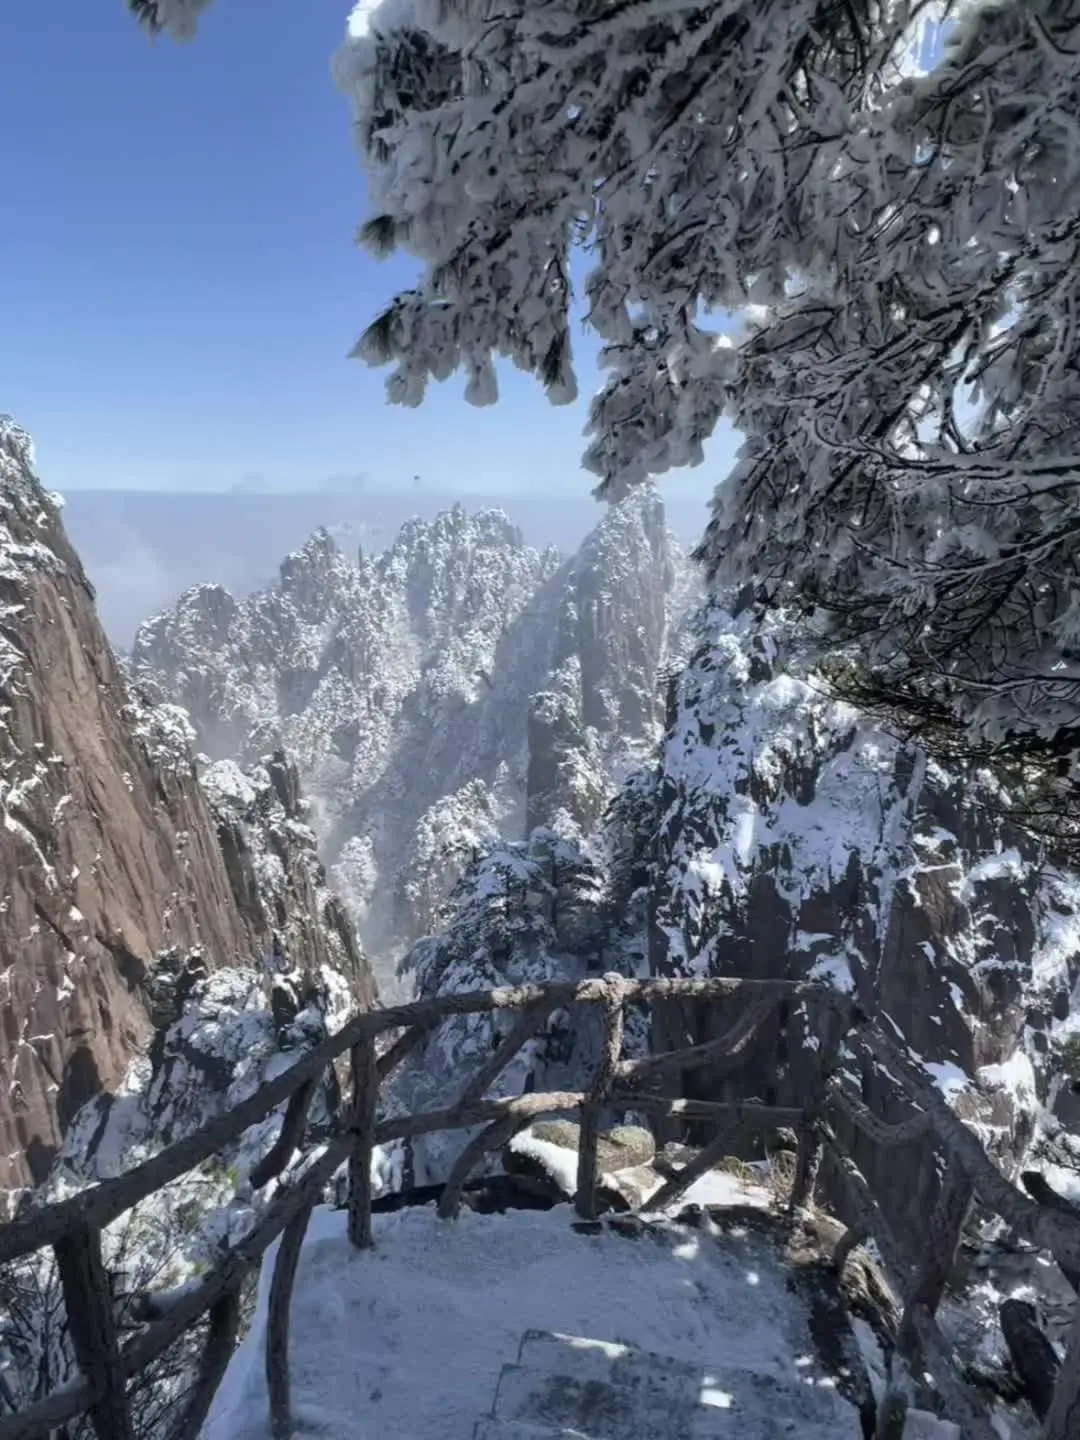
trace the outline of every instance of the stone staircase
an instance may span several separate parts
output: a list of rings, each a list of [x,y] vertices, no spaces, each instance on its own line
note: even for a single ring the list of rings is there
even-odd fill
[[[539,1331],[528,1331],[521,1342],[517,1362],[502,1368],[491,1413],[477,1423],[473,1440],[709,1440],[781,1440],[798,1435],[799,1440],[863,1440],[858,1411],[829,1384],[750,1370],[720,1367],[710,1368],[620,1345]]]

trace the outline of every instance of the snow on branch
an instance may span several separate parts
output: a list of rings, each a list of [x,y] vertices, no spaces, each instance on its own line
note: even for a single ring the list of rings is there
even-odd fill
[[[142,25],[147,29],[152,37],[165,32],[174,40],[181,41],[190,39],[195,35],[199,15],[211,4],[213,0],[128,0],[128,6]]]
[[[418,405],[429,382],[463,370],[472,402],[494,400],[496,357],[534,374],[558,403],[577,394],[570,319],[580,304],[607,377],[592,403],[585,463],[608,498],[652,475],[697,463],[722,416],[744,436],[734,471],[720,488],[700,555],[717,584],[755,583],[764,604],[801,607],[832,653],[847,647],[906,715],[929,703],[990,743],[1080,735],[1080,592],[1075,559],[1080,531],[1080,343],[1077,338],[1080,260],[1080,5],[1047,0],[959,8],[942,43],[943,7],[914,0],[719,0],[661,5],[645,0],[489,4],[471,0],[391,0],[365,11],[337,62],[338,80],[352,97],[373,210],[361,238],[377,254],[403,249],[421,262],[418,284],[393,300],[356,346],[361,358],[391,366],[390,399]],[[718,326],[709,311],[741,319],[742,330]]]

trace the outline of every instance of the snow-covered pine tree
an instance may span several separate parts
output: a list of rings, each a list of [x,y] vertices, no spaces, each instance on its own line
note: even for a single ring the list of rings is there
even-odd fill
[[[794,599],[818,621],[826,637],[861,657],[834,676],[849,698],[899,720],[938,748],[1054,766],[1080,739],[1077,436],[1080,390],[1075,324],[1080,203],[1074,136],[1080,108],[1080,5],[1022,4],[974,6],[962,14],[940,63],[926,76],[901,81],[850,123],[842,144],[826,147],[813,201],[811,243],[795,261],[789,290],[739,349],[729,411],[747,439],[730,482],[719,491],[702,553],[712,574],[765,582],[765,599]]]
[[[405,248],[425,265],[419,284],[397,298],[357,344],[362,358],[392,365],[390,398],[417,405],[429,381],[464,369],[471,402],[494,400],[496,355],[536,374],[556,403],[574,398],[572,256],[586,257],[586,322],[601,340],[608,381],[592,403],[587,464],[609,498],[648,475],[697,462],[720,416],[730,415],[745,437],[734,475],[721,487],[701,554],[717,583],[755,583],[760,603],[805,606],[833,644],[858,641],[861,695],[946,738],[1011,747],[1023,758],[1071,746],[1080,713],[1077,458],[1076,252],[1080,223],[1075,135],[1080,113],[1080,4],[1046,0],[947,7],[916,0],[669,0],[510,0],[389,0],[356,16],[338,75],[353,96],[374,213],[361,234],[376,254]],[[748,317],[742,337],[721,336],[703,318],[709,309]],[[922,74],[912,56],[937,44],[938,63]]]

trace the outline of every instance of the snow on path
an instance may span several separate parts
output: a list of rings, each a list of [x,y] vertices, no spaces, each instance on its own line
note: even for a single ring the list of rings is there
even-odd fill
[[[466,1211],[455,1223],[440,1222],[430,1207],[375,1217],[375,1251],[350,1250],[343,1211],[315,1210],[299,1269],[292,1311],[291,1374],[298,1435],[350,1440],[471,1440],[476,1419],[490,1408],[501,1366],[514,1361],[524,1331],[537,1328],[632,1345],[707,1366],[736,1366],[804,1382],[818,1374],[810,1354],[806,1318],[766,1240],[738,1230],[717,1240],[685,1228],[632,1240],[610,1232],[585,1237],[572,1231],[570,1207],[483,1217]],[[265,1440],[269,1433],[263,1363],[265,1309],[272,1264],[263,1268],[256,1321],[229,1368],[203,1436],[205,1440]],[[745,1204],[763,1194],[743,1191],[730,1177],[714,1176],[691,1198],[705,1200],[718,1191]]]

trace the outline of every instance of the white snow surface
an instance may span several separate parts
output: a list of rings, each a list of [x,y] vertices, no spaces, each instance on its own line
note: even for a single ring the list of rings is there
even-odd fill
[[[476,1420],[490,1408],[501,1366],[514,1362],[523,1333],[532,1328],[634,1346],[702,1364],[705,1384],[709,1365],[744,1368],[797,1382],[830,1384],[811,1355],[806,1320],[766,1242],[737,1231],[721,1237],[671,1226],[655,1242],[634,1243],[609,1231],[586,1237],[571,1230],[572,1212],[566,1208],[483,1217],[466,1212],[457,1222],[440,1222],[430,1207],[375,1217],[375,1251],[350,1250],[342,1211],[315,1211],[299,1266],[291,1321],[291,1375],[298,1436],[325,1436],[340,1440],[470,1440]],[[263,1440],[268,1433],[263,1357],[267,1302],[276,1246],[264,1264],[255,1322],[229,1368],[204,1432],[204,1440]],[[709,1176],[692,1198],[747,1199],[731,1176]]]
[[[407,22],[411,6],[407,0],[356,0],[347,18],[347,35],[350,40],[355,41],[369,36],[373,29],[386,30]]]
[[[575,1195],[577,1184],[578,1149],[558,1145],[538,1138],[528,1130],[520,1133],[510,1141],[509,1148],[513,1153],[530,1158],[538,1162],[567,1195]]]

